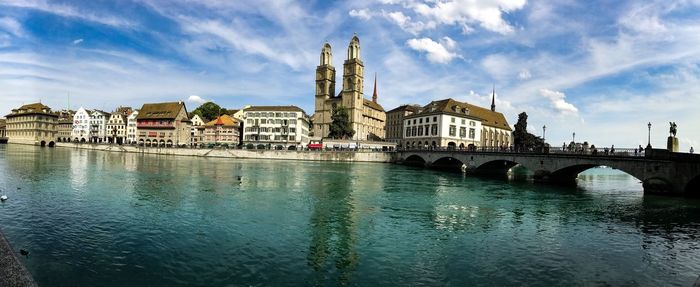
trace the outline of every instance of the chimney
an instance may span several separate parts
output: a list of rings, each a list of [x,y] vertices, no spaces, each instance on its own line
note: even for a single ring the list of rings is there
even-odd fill
[[[374,88],[372,99],[372,101],[375,103],[377,103],[377,86],[376,82],[377,76],[375,71]]]

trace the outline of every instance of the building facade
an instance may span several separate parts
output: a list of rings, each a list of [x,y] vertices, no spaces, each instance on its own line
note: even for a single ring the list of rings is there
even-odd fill
[[[6,119],[0,119],[0,140],[2,140],[2,142],[6,141],[7,137],[6,130]]]
[[[129,144],[133,144],[137,143],[137,123],[136,119],[139,113],[139,111],[138,110],[134,110],[129,114],[127,118],[126,133],[126,143]]]
[[[73,118],[73,122],[72,133],[71,137],[73,138],[73,142],[80,142],[82,143],[90,141],[90,115],[91,111],[87,110],[82,107],[80,107],[76,112]]]
[[[17,109],[13,109],[11,113],[6,116],[6,133],[8,138],[8,142],[31,144],[45,146],[54,146],[57,132],[58,115],[52,112],[49,107],[40,103],[24,105]]]
[[[191,123],[189,119],[185,104],[182,102],[168,102],[166,103],[160,103],[144,104],[140,110],[137,118],[137,124],[138,134],[137,138],[138,144],[143,146],[164,147],[178,146],[179,147],[190,145],[191,139]]]
[[[111,143],[122,144],[126,143],[127,135],[127,125],[128,121],[126,115],[125,117],[124,112],[116,111],[110,115],[106,128],[107,132],[107,142]]]
[[[73,117],[73,115],[68,115],[63,117],[59,117],[57,124],[57,142],[72,142]]]
[[[418,112],[404,117],[403,146],[409,148],[433,148],[437,147],[458,148],[484,147],[505,149],[512,145],[512,129],[503,115],[495,110],[494,103],[490,110],[451,99],[434,101],[425,106]]]
[[[197,146],[203,142],[204,130],[205,122],[200,116],[196,114],[192,116],[190,120],[192,124],[191,129],[191,145],[193,146]]]
[[[252,106],[245,109],[244,115],[245,119],[243,138],[243,144],[245,148],[268,149],[300,149],[306,146],[309,142],[309,118],[303,110],[295,106]]]
[[[107,122],[110,114],[103,111],[97,110],[93,110],[90,114],[90,141],[93,143],[102,143],[107,141]]]
[[[417,105],[403,105],[398,107],[387,112],[386,115],[387,119],[386,124],[386,141],[396,143],[398,147],[403,147],[402,142],[404,131],[404,118],[420,111],[421,107]]]
[[[239,127],[240,125],[238,121],[229,115],[222,115],[207,123],[203,127],[203,137],[202,142],[208,144],[222,145],[225,144],[232,147],[239,145]]]
[[[375,81],[375,92],[371,101],[364,98],[364,65],[360,58],[360,44],[358,36],[353,36],[348,47],[347,57],[343,65],[343,78],[342,89],[339,94],[335,94],[335,82],[336,72],[332,62],[331,44],[325,43],[320,55],[320,63],[316,70],[314,126],[313,135],[318,138],[327,138],[329,134],[331,119],[334,110],[341,107],[347,109],[351,126],[355,132],[352,140],[382,140],[385,136],[385,126],[386,116],[383,108],[377,103],[376,86],[376,77]]]

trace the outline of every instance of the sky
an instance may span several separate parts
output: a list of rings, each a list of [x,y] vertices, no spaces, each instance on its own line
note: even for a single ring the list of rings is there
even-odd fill
[[[350,39],[356,32],[361,42],[361,57],[365,66],[365,97],[370,99],[375,72],[379,102],[387,111],[403,104],[427,104],[433,100],[452,98],[488,108],[495,85],[496,107],[514,125],[520,112],[528,113],[528,130],[541,137],[546,125],[545,139],[555,147],[574,138],[600,146],[631,147],[647,146],[648,123],[652,123],[651,145],[665,148],[670,122],[677,122],[681,152],[700,145],[700,0],[628,1],[429,0],[277,1],[176,0],[64,1],[34,0],[0,0],[0,115],[23,104],[40,101],[55,109],[87,107],[112,111],[118,106],[140,107],[143,103],[184,100],[190,111],[206,100],[230,109],[249,105],[296,105],[313,115],[315,70],[323,43],[330,43],[338,78],[342,77],[342,66]]]

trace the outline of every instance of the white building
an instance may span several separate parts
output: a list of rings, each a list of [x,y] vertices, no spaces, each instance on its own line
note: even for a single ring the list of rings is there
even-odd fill
[[[490,110],[451,99],[434,101],[422,108],[420,112],[404,117],[403,146],[409,148],[419,148],[442,147],[463,149],[471,146],[476,147],[484,146],[489,147],[498,147],[502,148],[509,147],[512,143],[511,129],[503,115],[495,111],[495,106]]]
[[[245,120],[243,136],[243,143],[244,147],[250,149],[254,148],[259,149],[300,149],[306,146],[309,142],[309,118],[303,110],[295,106],[252,106],[245,109],[244,116]]]
[[[107,142],[111,143],[122,144],[126,142],[127,119],[121,112],[115,112],[111,114],[107,123],[106,131],[107,133]]]
[[[191,146],[196,146],[200,144],[203,140],[204,127],[205,123],[204,121],[199,115],[195,114],[190,120],[192,122],[191,133]]]
[[[139,113],[139,111],[138,110],[134,110],[127,118],[126,135],[126,143],[131,144],[136,143],[137,137],[137,123],[136,119]]]
[[[82,107],[80,107],[73,117],[73,124],[71,136],[74,142],[86,142],[90,141],[90,112]]]
[[[101,143],[106,142],[107,138],[106,125],[107,127],[107,121],[110,115],[110,114],[103,111],[98,110],[94,110],[90,115],[90,134],[91,142],[96,143]]]

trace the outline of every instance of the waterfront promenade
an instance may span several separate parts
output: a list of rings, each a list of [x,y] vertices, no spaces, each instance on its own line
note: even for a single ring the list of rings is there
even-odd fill
[[[56,147],[95,150],[114,152],[120,152],[185,156],[231,158],[257,159],[293,160],[316,161],[359,162],[367,162],[388,163],[392,162],[392,157],[391,153],[373,151],[369,150],[365,151],[303,151],[269,150],[226,149],[218,148],[181,148],[159,147],[146,147],[123,145],[117,145],[65,143],[56,143]]]

